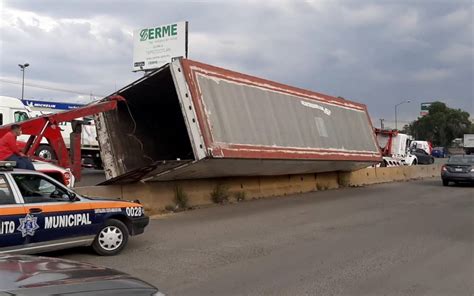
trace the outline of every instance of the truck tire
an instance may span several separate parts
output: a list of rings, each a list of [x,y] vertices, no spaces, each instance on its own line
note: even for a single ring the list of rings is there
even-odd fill
[[[94,168],[98,170],[103,170],[103,165],[102,161],[100,157],[94,157],[93,161],[94,165]]]
[[[40,145],[36,151],[35,150],[35,155],[43,158],[47,160],[56,160],[57,158],[57,157],[52,148],[48,145]]]
[[[98,233],[92,245],[93,250],[99,255],[104,256],[112,256],[117,254],[121,252],[127,243],[129,235],[128,230],[125,224],[119,220],[113,219],[109,219],[103,224]]]

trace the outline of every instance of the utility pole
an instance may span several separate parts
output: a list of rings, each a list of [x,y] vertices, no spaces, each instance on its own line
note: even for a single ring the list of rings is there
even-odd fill
[[[406,101],[401,102],[395,105],[395,127],[396,131],[398,129],[397,124],[397,110],[398,106],[399,106],[405,103],[409,103],[411,102],[410,100],[406,100]]]
[[[24,86],[25,74],[25,70],[29,65],[29,63],[24,63],[26,64],[18,64],[18,65],[20,68],[22,72],[22,90],[21,99],[23,102],[24,98]]]

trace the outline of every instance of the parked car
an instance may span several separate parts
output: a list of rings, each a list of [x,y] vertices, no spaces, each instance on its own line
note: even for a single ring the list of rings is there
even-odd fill
[[[38,171],[14,169],[11,162],[0,162],[0,253],[15,254],[27,254],[44,252],[80,246],[91,246],[98,255],[114,255],[119,253],[126,245],[130,236],[142,234],[150,219],[145,215],[143,207],[138,201],[129,201],[105,199],[93,199],[85,196],[81,196],[54,179]]]
[[[146,295],[165,296],[157,288],[150,284],[124,273],[115,270],[97,266],[89,263],[83,263],[67,260],[55,258],[20,255],[0,255],[0,295],[82,295],[86,296],[91,295],[134,295],[139,296]]]
[[[36,170],[42,172],[51,177],[55,179],[68,187],[73,188],[75,184],[75,178],[70,169],[63,168],[50,162],[43,161],[37,160],[33,160],[32,163]],[[23,150],[26,144],[27,143],[18,140],[17,145],[20,150]]]
[[[32,162],[35,169],[51,177],[57,181],[65,185],[70,188],[73,188],[75,184],[75,178],[70,169],[63,168],[52,163],[42,161],[34,160]]]
[[[448,153],[447,154],[447,149],[443,147],[436,147],[432,150],[431,154],[433,157],[438,158],[443,158],[447,157]]]
[[[474,155],[454,155],[449,158],[447,163],[442,166],[441,174],[442,182],[444,186],[448,186],[450,182],[456,182],[454,183],[465,182],[474,183]]]
[[[411,154],[417,157],[417,164],[433,164],[435,160],[434,161],[434,157],[428,154],[425,150],[417,148],[411,150]]]

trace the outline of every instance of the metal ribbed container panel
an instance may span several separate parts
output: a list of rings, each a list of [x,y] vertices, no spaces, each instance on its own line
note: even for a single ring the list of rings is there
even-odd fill
[[[131,107],[131,115],[139,120],[128,120],[124,107],[99,118],[102,131],[99,140],[112,147],[108,153],[115,153],[119,159],[111,162],[108,182],[128,182],[140,179],[160,180],[255,175],[274,175],[319,172],[335,170],[354,170],[381,161],[381,156],[365,105],[338,98],[285,85],[189,60],[178,60],[150,74],[117,93],[125,97]],[[132,137],[122,130],[134,130],[136,135]],[[135,144],[133,137],[138,139],[141,145]],[[129,153],[134,153],[134,157],[126,158]],[[149,111],[156,107],[154,116]],[[144,159],[139,153],[147,154]]]

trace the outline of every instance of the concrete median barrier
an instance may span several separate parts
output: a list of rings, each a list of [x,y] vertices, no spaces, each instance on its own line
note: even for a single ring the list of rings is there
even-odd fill
[[[440,175],[441,165],[439,164],[432,165],[405,166],[393,167],[368,168],[352,172],[339,172],[339,182],[341,186],[362,186],[381,183],[401,181],[425,178],[435,177]]]
[[[211,193],[218,185],[229,197],[229,201],[235,201],[237,196],[249,199],[288,195],[321,190],[336,189],[342,187],[353,187],[390,182],[402,181],[439,176],[441,167],[440,163],[432,165],[406,166],[384,168],[367,168],[352,172],[335,172],[316,174],[308,174],[277,176],[266,176],[188,180],[160,182],[139,182],[131,184],[102,186],[92,186],[75,188],[78,193],[94,197],[117,198],[131,200],[139,199],[148,211],[153,214],[163,212],[167,206],[174,207],[176,203],[175,198],[175,190],[178,185],[188,197],[188,207],[204,206],[212,204]],[[241,191],[241,195],[236,194]]]

